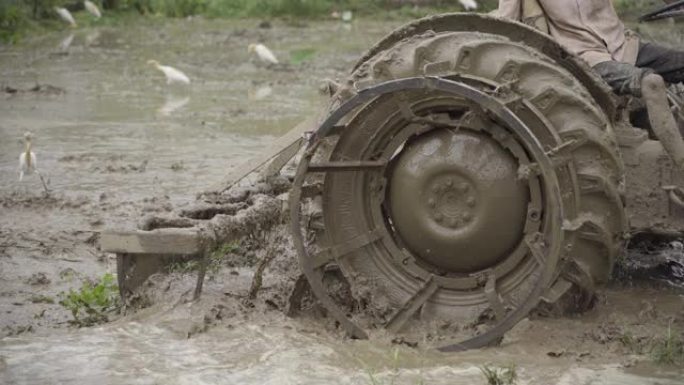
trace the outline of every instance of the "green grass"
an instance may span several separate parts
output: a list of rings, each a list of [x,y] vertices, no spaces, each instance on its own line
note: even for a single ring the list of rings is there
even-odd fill
[[[62,299],[59,303],[65,308],[70,311],[73,317],[71,323],[80,326],[90,326],[106,322],[108,322],[108,315],[113,311],[119,309],[119,296],[118,287],[114,282],[114,278],[112,274],[106,274],[96,283],[92,283],[86,279],[79,290],[70,289],[69,293],[61,293]]]
[[[209,254],[209,263],[207,267],[207,273],[211,276],[215,276],[220,270],[227,255],[236,251],[240,248],[238,243],[226,243],[221,245]],[[189,274],[198,271],[201,265],[201,260],[196,259],[170,263],[167,267],[167,271],[170,273]]]
[[[651,351],[651,354],[655,363],[662,365],[680,365],[684,364],[684,342],[681,335],[677,335],[673,333],[670,325],[668,327],[666,335],[663,337],[654,339]]]
[[[480,366],[480,370],[487,381],[487,385],[513,385],[517,383],[517,368],[513,365],[509,365],[504,367],[500,367],[489,365],[485,365],[481,367]]]

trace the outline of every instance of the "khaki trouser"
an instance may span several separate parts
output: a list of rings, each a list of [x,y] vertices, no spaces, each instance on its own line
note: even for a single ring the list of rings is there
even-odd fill
[[[537,0],[523,0],[522,5],[522,22],[535,28],[547,34],[551,32],[543,9]]]

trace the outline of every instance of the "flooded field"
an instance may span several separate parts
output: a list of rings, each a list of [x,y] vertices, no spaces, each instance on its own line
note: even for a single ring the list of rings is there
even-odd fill
[[[307,318],[289,318],[265,304],[249,307],[234,294],[248,291],[251,273],[227,268],[207,283],[202,302],[187,302],[187,293],[194,285],[193,275],[178,276],[157,286],[167,288],[162,302],[103,326],[78,329],[69,327],[70,314],[59,305],[60,293],[115,270],[114,259],[97,248],[98,232],[106,228],[133,228],[144,214],[162,214],[194,200],[196,194],[216,184],[238,163],[258,153],[269,142],[321,108],[322,99],[317,90],[325,78],[335,78],[347,71],[364,50],[403,21],[360,20],[349,26],[334,22],[313,22],[295,26],[279,22],[259,27],[259,21],[221,21],[197,18],[185,20],[142,19],[127,26],[78,29],[31,38],[17,47],[0,47],[0,191],[0,384],[91,383],[107,378],[107,384],[485,384],[481,365],[515,365],[521,384],[682,384],[683,368],[653,364],[649,353],[626,342],[626,336],[642,341],[684,331],[684,293],[680,280],[621,283],[602,291],[596,310],[575,318],[532,317],[507,336],[501,347],[457,354],[441,354],[421,344],[416,348],[393,344],[390,336],[378,336],[368,341],[354,341]],[[39,169],[49,182],[50,197],[44,198],[40,180],[34,175],[17,182],[17,163],[25,131],[32,131]],[[167,86],[161,73],[145,63],[151,59],[179,68],[191,78],[191,86]],[[265,42],[284,64],[266,68],[247,53],[248,43]],[[681,263],[684,255],[678,248],[667,249],[668,257]],[[680,34],[668,34],[674,43]]]

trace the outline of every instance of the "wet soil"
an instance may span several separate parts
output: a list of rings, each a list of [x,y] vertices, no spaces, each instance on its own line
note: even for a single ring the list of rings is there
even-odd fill
[[[258,28],[259,21],[211,21],[195,19],[130,25],[125,28],[101,27],[39,37],[19,47],[0,47],[0,52],[0,151],[0,333],[0,383],[90,383],[105,377],[113,384],[164,383],[318,384],[322,383],[471,384],[485,383],[478,366],[516,364],[522,384],[679,384],[684,375],[682,367],[653,365],[649,343],[671,332],[681,335],[684,330],[684,292],[681,273],[684,251],[676,239],[635,244],[628,259],[617,272],[618,281],[603,289],[593,311],[573,317],[532,316],[509,333],[499,347],[457,354],[438,354],[425,342],[403,344],[392,336],[376,335],[369,341],[351,341],[313,306],[290,319],[288,297],[299,275],[284,223],[270,233],[278,255],[264,268],[260,291],[250,298],[256,264],[270,253],[262,238],[246,239],[206,281],[201,301],[192,301],[195,273],[176,273],[151,276],[133,307],[103,326],[78,329],[69,326],[70,315],[58,304],[60,293],[115,270],[114,257],[98,250],[98,233],[105,228],[135,228],[145,215],[162,216],[191,205],[196,194],[211,186],[243,159],[256,154],[272,139],[319,110],[318,87],[324,78],[335,78],[352,66],[363,50],[401,22],[359,21],[349,28],[337,23],[312,23],[300,28],[277,22],[269,29]],[[33,131],[39,168],[50,181],[51,194],[46,197],[36,175],[17,183],[16,164],[24,131]],[[306,62],[266,69],[247,56],[247,43],[263,40],[285,61],[298,50],[315,49],[315,56]],[[194,81],[189,88],[166,87],[161,74],[144,64],[150,58],[182,69]]]

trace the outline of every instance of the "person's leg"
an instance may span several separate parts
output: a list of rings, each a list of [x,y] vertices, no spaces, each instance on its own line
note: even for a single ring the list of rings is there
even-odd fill
[[[645,76],[642,80],[642,88],[641,92],[647,108],[652,130],[663,146],[670,155],[673,161],[680,169],[684,169],[684,141],[679,131],[678,125],[670,108],[667,96],[667,86],[662,76],[652,73]]]
[[[616,93],[621,95],[628,94],[642,98],[646,105],[652,130],[672,159],[677,166],[684,170],[684,143],[677,124],[669,106],[667,95],[667,86],[662,76],[656,73],[654,69],[648,68],[641,68],[625,63],[610,61],[601,63],[593,67],[596,72],[611,86]]]
[[[594,71],[598,73],[608,84],[617,95],[632,95],[638,97],[642,97],[641,90],[642,79],[649,74],[655,71],[647,68],[639,68],[631,64],[614,61],[607,61],[598,64],[593,67]]]
[[[643,43],[640,47],[637,59],[636,66],[643,68],[649,68],[661,76],[668,83],[677,83],[684,82],[684,51],[675,50],[651,43]]]

